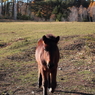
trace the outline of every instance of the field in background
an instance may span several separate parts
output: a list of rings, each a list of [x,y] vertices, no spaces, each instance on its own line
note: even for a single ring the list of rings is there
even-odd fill
[[[60,60],[58,70],[58,75],[57,77],[58,85],[54,95],[94,95],[95,93],[95,23],[93,22],[1,22],[0,25],[0,95],[4,95],[6,93],[10,95],[37,95],[42,94],[42,89],[38,89],[37,84],[37,64],[36,64],[34,55],[37,42],[37,40],[43,36],[44,35],[50,33],[55,35],[59,35],[61,39],[60,40],[58,46],[59,46],[60,54]]]

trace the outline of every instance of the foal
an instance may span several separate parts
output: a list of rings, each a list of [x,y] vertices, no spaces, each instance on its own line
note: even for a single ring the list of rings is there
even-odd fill
[[[55,88],[56,88],[56,80],[57,70],[59,58],[59,50],[57,46],[57,44],[60,38],[59,36],[56,37],[51,34],[47,34],[49,35],[44,35],[38,42],[35,54],[35,57],[38,64],[38,77],[39,87],[41,87],[42,85],[43,89],[43,95],[47,95],[47,86],[49,89],[49,91],[53,93]]]

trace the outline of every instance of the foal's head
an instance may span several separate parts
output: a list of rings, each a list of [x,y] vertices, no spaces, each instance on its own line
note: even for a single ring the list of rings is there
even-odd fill
[[[45,35],[42,37],[43,41],[44,55],[44,65],[46,65],[48,69],[50,69],[54,66],[57,54],[56,56],[57,52],[58,54],[58,49],[57,44],[60,38],[59,36],[55,37],[55,36],[48,34],[50,35],[46,35],[45,37]]]

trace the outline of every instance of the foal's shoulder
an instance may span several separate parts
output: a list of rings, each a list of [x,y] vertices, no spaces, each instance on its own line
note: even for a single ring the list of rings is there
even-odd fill
[[[37,43],[38,43],[38,46],[42,45],[43,43],[42,37],[41,39],[39,39]]]

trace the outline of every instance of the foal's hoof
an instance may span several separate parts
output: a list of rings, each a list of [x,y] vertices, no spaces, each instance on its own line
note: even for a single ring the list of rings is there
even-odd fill
[[[55,91],[51,88],[49,88],[49,92],[53,93]]]
[[[53,93],[52,92],[52,88],[49,88],[49,92]]]
[[[42,88],[42,85],[38,85],[38,88]]]

